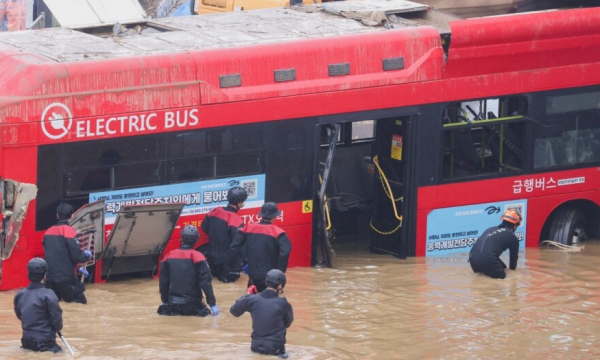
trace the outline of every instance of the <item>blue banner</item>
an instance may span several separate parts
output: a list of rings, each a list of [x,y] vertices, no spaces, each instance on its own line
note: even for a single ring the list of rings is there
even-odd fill
[[[475,242],[485,230],[501,223],[500,218],[504,211],[512,208],[522,214],[523,220],[515,233],[520,242],[520,247],[525,248],[527,200],[517,200],[447,208],[434,210],[428,214],[427,223],[426,257],[445,256],[455,253],[468,253]]]
[[[261,207],[265,198],[265,174],[247,176],[176,184],[115,190],[93,193],[89,194],[89,203],[104,199],[106,203],[105,224],[113,224],[121,206],[138,205],[145,205],[165,203],[186,203],[181,216],[200,214],[204,214],[219,206],[224,206],[228,203],[226,197],[229,189],[234,186],[242,186],[248,193],[248,198],[245,204],[245,208],[252,208]]]

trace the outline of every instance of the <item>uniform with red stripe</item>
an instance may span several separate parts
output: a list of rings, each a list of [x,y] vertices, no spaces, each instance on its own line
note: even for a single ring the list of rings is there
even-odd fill
[[[83,293],[85,289],[76,277],[76,264],[88,261],[90,257],[81,250],[80,245],[77,239],[77,233],[75,229],[68,224],[68,220],[71,216],[73,212],[72,206],[68,204],[60,204],[57,210],[58,223],[47,230],[42,241],[45,253],[45,259],[48,265],[48,271],[46,287],[54,290],[59,299],[69,302],[74,302],[87,303],[87,299]]]
[[[214,276],[224,282],[233,282],[239,278],[239,269],[234,261],[235,256],[235,252],[230,249],[231,242],[235,237],[239,228],[243,225],[243,221],[237,213],[237,208],[230,205],[224,207],[219,207],[214,209],[208,213],[202,222],[201,230],[209,236],[210,249],[207,253],[207,258]]]
[[[203,294],[208,304],[213,308],[217,303],[213,292],[211,271],[203,254],[193,249],[194,245],[198,238],[198,230],[192,226],[187,226],[182,232],[182,238],[181,247],[168,253],[161,263],[159,279],[159,288],[163,305],[157,310],[160,315],[186,315],[205,316],[211,313],[202,302]],[[194,234],[189,237],[184,236],[186,230],[193,230]]]
[[[202,223],[201,228],[209,237],[209,244],[202,246],[200,250],[206,255],[213,275],[223,282],[227,283],[236,281],[240,276],[239,264],[235,260],[235,253],[230,248],[231,244],[243,222],[237,213],[244,205],[244,203],[248,197],[247,191],[242,187],[238,186],[234,186],[228,190],[227,196],[228,206],[217,208],[208,213]]]
[[[199,252],[193,249],[191,245],[182,244],[181,248],[171,251],[163,260],[161,264],[160,277],[160,286],[161,300],[165,303],[169,302],[184,303],[201,301],[203,297],[201,291],[205,294],[207,302],[211,306],[215,305],[216,301],[212,287],[212,278],[209,267],[204,256]]]
[[[238,233],[231,246],[236,252],[241,251],[240,257],[244,259],[248,265],[248,273],[250,281],[249,285],[254,284],[261,292],[265,287],[264,279],[268,271],[272,269],[278,269],[284,273],[287,269],[289,257],[292,248],[291,243],[285,232],[277,226],[272,224],[272,220],[282,214],[278,210],[275,203],[265,203],[259,213],[262,219],[259,223],[250,223],[243,226]]]

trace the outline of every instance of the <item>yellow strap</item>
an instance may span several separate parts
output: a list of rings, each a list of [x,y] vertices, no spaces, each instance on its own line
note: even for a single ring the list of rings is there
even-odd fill
[[[402,201],[403,197],[396,199],[393,197],[393,193],[386,176],[380,166],[378,161],[378,157],[377,155],[373,157],[373,162],[376,167],[378,171],[379,176],[382,183],[382,186],[387,197],[392,201],[392,205],[394,210],[394,215],[397,220],[399,220],[399,224],[396,228],[391,231],[387,232],[382,231],[378,229],[373,225],[373,222],[371,218],[370,226],[374,231],[382,235],[390,235],[394,233],[402,227],[402,222],[403,218],[402,215],[398,215],[398,213],[395,202],[398,201]]]
[[[393,193],[390,186],[386,176],[385,175],[379,164],[378,160],[378,156],[377,155],[373,157],[373,162],[378,170],[379,172],[380,177],[382,180],[382,184],[384,188],[384,190],[389,199],[392,201],[392,205],[394,210],[394,214],[397,220],[401,221],[402,223],[402,216],[397,214],[398,213],[395,202],[398,201],[402,200],[402,197],[395,199],[393,197]]]

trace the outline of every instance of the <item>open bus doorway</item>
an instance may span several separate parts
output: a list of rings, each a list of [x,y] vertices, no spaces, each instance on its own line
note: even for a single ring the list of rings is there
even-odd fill
[[[325,180],[325,215],[319,218],[320,225],[316,227],[326,229],[328,246],[333,254],[354,251],[389,254],[402,258],[406,258],[406,237],[402,222],[406,211],[404,199],[407,191],[408,170],[411,154],[407,154],[406,147],[409,136],[410,115],[369,120],[362,120],[333,125],[323,125],[320,130],[319,171],[319,185]],[[325,237],[325,232],[319,231],[318,236],[322,242]],[[336,125],[338,129],[333,145],[332,140]],[[328,165],[329,153],[334,153]]]

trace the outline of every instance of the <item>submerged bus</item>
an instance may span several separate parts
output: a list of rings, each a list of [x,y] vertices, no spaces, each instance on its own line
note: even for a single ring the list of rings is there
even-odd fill
[[[3,257],[0,290],[26,285],[25,263],[34,256],[43,256],[42,235],[55,221],[55,206],[66,201],[77,207],[101,201],[106,229],[96,239],[96,280],[107,277],[106,267],[119,256],[127,258],[120,272],[134,271],[143,257],[155,263],[162,252],[177,247],[177,230],[165,245],[150,241],[152,230],[123,238],[119,246],[104,246],[120,216],[131,221],[138,206],[183,203],[183,209],[163,211],[163,224],[199,225],[206,211],[221,205],[228,187],[243,185],[251,195],[241,214],[246,222],[257,221],[258,209],[266,201],[276,201],[284,212],[275,222],[286,230],[293,244],[290,266],[333,265],[334,251],[353,246],[398,257],[439,256],[466,252],[483,228],[497,224],[501,210],[518,208],[525,218],[517,233],[524,247],[536,247],[546,238],[569,245],[598,235],[600,200],[600,8],[553,11],[453,21],[425,6],[401,0],[373,1],[368,0],[159,20],[123,25],[126,29],[115,35],[111,26],[82,29],[51,29],[0,34],[0,175],[2,179],[3,248],[19,232],[12,254]],[[23,206],[17,204],[21,184],[34,184],[38,191],[22,219]]]

